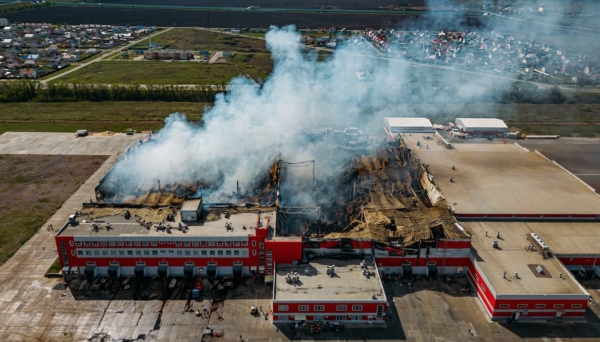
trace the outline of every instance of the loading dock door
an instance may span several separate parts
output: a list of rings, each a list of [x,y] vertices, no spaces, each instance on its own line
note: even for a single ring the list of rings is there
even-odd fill
[[[428,265],[426,269],[427,274],[426,274],[428,278],[434,278],[436,277],[438,273],[438,269],[437,266],[433,265]]]
[[[158,274],[160,278],[168,278],[169,274],[169,266],[165,265],[159,265],[157,271]]]
[[[194,276],[194,266],[192,265],[185,265],[184,268],[183,273],[184,271],[184,276],[190,278]]]
[[[96,276],[96,266],[86,266],[84,270],[84,274],[86,278],[88,281],[93,280]]]
[[[207,266],[207,275],[209,278],[213,278],[217,276],[217,267],[216,265],[214,266]]]
[[[112,265],[108,267],[108,277],[111,279],[115,279],[119,278],[120,274],[120,266],[114,265]]]
[[[243,275],[243,266],[241,265],[234,265],[233,268],[233,274],[234,278],[239,279],[241,279]]]
[[[146,274],[146,269],[144,265],[136,265],[134,269],[134,274],[136,278],[144,278]]]
[[[412,271],[412,266],[410,265],[403,265],[402,268],[402,277],[405,278],[409,278],[411,277],[413,272]]]

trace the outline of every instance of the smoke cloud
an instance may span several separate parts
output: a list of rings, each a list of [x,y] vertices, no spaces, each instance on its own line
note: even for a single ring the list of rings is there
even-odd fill
[[[141,145],[136,151],[117,163],[106,179],[126,184],[161,184],[191,183],[201,179],[212,186],[210,193],[235,191],[238,180],[243,192],[252,191],[257,177],[266,172],[277,157],[289,162],[315,160],[317,183],[313,183],[311,167],[288,170],[291,174],[282,189],[282,204],[310,205],[315,203],[314,185],[318,185],[327,196],[320,201],[335,201],[341,196],[334,180],[344,172],[350,159],[377,147],[383,140],[383,118],[389,116],[430,116],[443,112],[446,104],[463,105],[466,111],[473,102],[496,101],[498,95],[507,92],[513,84],[518,68],[506,70],[491,78],[469,73],[475,64],[493,63],[488,54],[474,53],[483,48],[483,43],[494,45],[494,33],[516,34],[528,26],[538,30],[538,26],[518,20],[486,17],[481,19],[480,28],[465,27],[464,13],[474,8],[461,8],[454,17],[426,18],[429,27],[437,33],[451,25],[453,29],[463,33],[476,48],[453,51],[451,57],[464,59],[464,67],[450,66],[447,55],[436,55],[434,46],[425,42],[413,44],[418,56],[433,56],[432,61],[425,63],[398,59],[374,52],[361,36],[353,36],[330,57],[321,62],[316,51],[306,52],[295,27],[273,28],[266,34],[266,43],[272,54],[275,69],[261,87],[241,76],[231,80],[228,93],[218,95],[214,105],[205,111],[202,126],[187,122],[184,114],[174,113],[165,120],[165,126],[149,143]],[[321,139],[312,139],[298,132],[316,130],[325,127],[340,129],[358,127],[368,134],[370,143],[358,151],[342,144],[329,144]],[[403,48],[399,45],[391,51],[401,54]],[[491,8],[478,6],[478,10],[491,12]],[[543,33],[548,34],[548,25],[543,25]],[[431,32],[419,31],[415,35],[422,33],[431,36]],[[563,20],[553,16],[557,25]],[[493,117],[495,113],[481,113]],[[512,44],[520,44],[517,38]]]

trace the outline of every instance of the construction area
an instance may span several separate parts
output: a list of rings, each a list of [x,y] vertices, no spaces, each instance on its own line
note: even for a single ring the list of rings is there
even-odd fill
[[[130,208],[132,215],[149,224],[165,221],[167,212],[177,215],[177,211],[187,199],[199,198],[201,202],[201,211],[197,221],[210,221],[212,217],[226,209],[238,212],[251,212],[263,208],[277,207],[278,224],[276,234],[280,236],[301,236],[309,238],[364,238],[416,250],[421,241],[442,238],[453,239],[467,237],[454,226],[456,221],[444,199],[428,177],[425,167],[402,140],[390,143],[365,145],[361,149],[344,150],[348,166],[339,168],[337,176],[315,177],[315,165],[320,165],[320,160],[301,163],[287,163],[280,157],[275,157],[271,167],[255,178],[250,189],[243,191],[238,183],[232,191],[223,191],[222,179],[205,180],[200,173],[197,181],[190,183],[161,184],[160,180],[138,184],[134,182],[124,183],[109,172],[96,188],[96,202],[84,204],[84,213],[92,213],[98,217],[122,212],[124,208]],[[302,193],[304,198],[313,198],[313,203],[295,203],[285,199],[296,197],[296,193]],[[313,167],[312,180],[310,172],[294,173],[293,167]]]

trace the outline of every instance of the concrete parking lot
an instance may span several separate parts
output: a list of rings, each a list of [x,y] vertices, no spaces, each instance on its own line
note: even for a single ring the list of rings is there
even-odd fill
[[[187,307],[186,292],[181,290],[182,281],[163,299],[162,284],[154,279],[145,279],[138,294],[131,279],[114,293],[95,285],[86,288],[80,280],[73,280],[65,286],[61,279],[43,277],[56,255],[53,233],[41,230],[20,249],[11,260],[0,268],[0,341],[200,341],[205,327],[224,331],[224,337],[213,341],[250,341],[330,340],[339,341],[474,341],[600,341],[600,323],[598,306],[600,282],[590,281],[585,283],[593,299],[586,315],[587,323],[572,323],[567,321],[531,323],[490,323],[479,300],[469,288],[465,278],[427,280],[423,279],[397,283],[385,283],[384,288],[392,307],[393,319],[384,325],[375,327],[349,326],[341,333],[327,332],[314,336],[304,327],[292,329],[289,325],[274,325],[262,316],[256,317],[250,315],[250,307],[255,306],[267,311],[272,295],[271,288],[246,280],[227,292],[225,298],[208,317],[197,317],[195,311],[205,306],[210,307],[212,285],[205,280],[201,300],[190,302],[191,307]],[[140,136],[94,137],[75,139],[73,135],[59,134],[6,133],[0,136],[0,153],[65,154],[111,154],[110,158],[56,213],[48,222],[58,226],[66,222],[68,215],[79,208],[82,202],[88,200],[93,188],[126,148]]]

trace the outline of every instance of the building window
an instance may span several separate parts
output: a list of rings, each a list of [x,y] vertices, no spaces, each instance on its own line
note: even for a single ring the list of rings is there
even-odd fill
[[[200,243],[201,247],[206,247],[207,245],[206,241],[201,241]]]
[[[538,308],[544,308],[547,306],[544,304],[536,304],[535,307]]]
[[[95,250],[94,252],[94,256],[95,254],[96,256],[101,254],[100,253],[98,250]]]
[[[115,241],[109,241],[109,246],[115,246]]]
[[[252,246],[256,246],[256,242],[254,239],[252,242]]]
[[[180,247],[182,245],[181,242],[182,241],[177,241],[176,244],[176,246]]]
[[[99,245],[98,241],[93,241],[92,244],[94,247],[98,247]]]
[[[166,243],[164,242],[166,241],[158,241],[158,244],[162,244],[161,245]]]
[[[115,250],[111,250],[110,253],[110,255],[116,255],[117,254]]]
[[[106,247],[107,246],[107,242],[105,241],[101,241],[101,246]]]
[[[483,292],[487,291],[486,290],[484,285],[482,284],[481,283],[480,287]]]
[[[241,244],[243,246],[247,246],[248,244],[248,242],[246,241],[242,241]]]
[[[233,253],[233,255],[238,256],[239,255],[239,251],[237,250],[236,249]]]
[[[226,253],[226,255],[231,256],[232,254],[233,253],[229,250],[227,250]]]
[[[76,255],[76,251],[75,250],[71,250],[71,255],[74,256]]]
[[[218,241],[217,244],[217,246],[221,247],[222,245],[223,247],[223,242],[222,241]]]
[[[581,308],[582,306],[582,304],[572,304],[572,306],[571,307],[575,309],[576,308]]]
[[[81,241],[76,241],[75,243],[77,247],[81,247],[82,245]]]
[[[128,256],[132,256],[133,255],[133,251],[132,250],[128,250],[127,253]]]
[[[324,316],[322,315],[314,315],[314,321],[322,321],[324,320]]]
[[[86,256],[91,256],[92,255],[91,251],[87,251],[85,252]]]
[[[169,250],[168,252],[169,254],[173,254],[176,252],[173,250]]]
[[[474,274],[474,277],[477,282],[479,279],[477,274]]]
[[[221,250],[220,250],[216,253],[221,256],[223,255],[223,251]]]
[[[523,309],[528,307],[528,305],[526,304],[519,304],[518,303],[517,308],[521,308]]]
[[[124,244],[124,242],[122,241],[118,241],[117,244],[119,246],[123,246]]]
[[[252,253],[253,256],[256,256],[257,252],[256,250],[253,250]]]
[[[202,252],[201,250],[201,255],[206,256],[207,255],[207,251],[203,250]]]
[[[74,245],[74,243],[71,239],[69,242],[69,246],[73,247]]]
[[[213,241],[209,241],[209,246],[215,246],[215,242]]]
[[[190,242],[189,241],[185,241],[184,244],[184,246],[189,247],[190,246]]]
[[[352,318],[352,320],[358,321],[362,320],[362,316],[358,315],[353,315]]]
[[[143,253],[142,252],[141,250],[136,250],[135,254],[139,256]]]
[[[191,254],[189,250],[185,250],[187,251],[184,251],[185,256],[186,255],[190,255]]]
[[[84,241],[84,246],[90,246],[90,242],[88,241]]]
[[[299,311],[307,311],[309,310],[309,306],[307,305],[299,305],[298,308]]]
[[[149,242],[147,241],[143,241],[142,244],[142,246],[147,247],[149,244]]]
[[[324,305],[314,305],[314,311],[324,311],[325,308]]]
[[[239,246],[239,241],[234,241],[233,244],[233,246],[237,246],[235,247]]]
[[[198,256],[199,254],[197,250],[194,250],[193,253],[194,256]]]
[[[125,256],[125,251],[121,250],[119,251],[119,255],[123,256],[124,254]]]
[[[227,246],[231,246],[231,241],[226,241],[225,244]]]
[[[499,307],[502,308],[508,308],[511,306],[508,304],[500,304]]]
[[[259,248],[264,248],[264,243],[262,242],[259,243]]]
[[[104,256],[108,255],[108,251],[104,250],[102,252],[103,257]]]
[[[132,246],[132,242],[130,241],[126,241],[125,244],[127,246]]]
[[[341,321],[342,321],[346,320],[346,316],[344,315],[337,315],[336,318],[336,320]]]
[[[565,306],[562,304],[554,304],[554,305],[553,307],[557,309],[561,309]]]
[[[353,305],[352,307],[352,311],[361,311],[363,310],[363,306],[361,305]]]
[[[174,241],[167,241],[167,244],[174,244]]]
[[[153,249],[152,254],[153,256],[157,256],[158,255],[158,251],[154,250]]]
[[[134,241],[134,246],[140,246],[140,241]]]
[[[182,255],[182,251],[179,250],[178,249],[176,254],[178,255]]]
[[[278,311],[287,311],[289,310],[288,305],[278,305]]]
[[[345,311],[347,310],[347,306],[345,305],[337,305],[336,307],[336,311]]]
[[[77,253],[79,256],[83,256],[83,251],[77,251]]]
[[[215,255],[215,251],[211,250],[209,254],[214,256]]]
[[[198,247],[198,241],[193,241],[192,244],[193,247]]]
[[[150,255],[150,251],[146,250],[145,249],[144,254],[145,256],[149,256]]]

